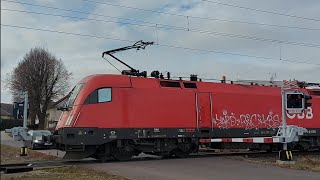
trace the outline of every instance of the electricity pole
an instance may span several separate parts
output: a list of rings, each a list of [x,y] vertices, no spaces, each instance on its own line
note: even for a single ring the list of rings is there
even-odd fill
[[[26,133],[27,133],[27,122],[28,116],[27,118],[28,114],[28,93],[26,90],[24,93],[24,110],[23,117],[24,115],[23,120],[23,128],[25,128],[26,130],[25,134]],[[27,156],[27,152],[26,141],[27,140],[23,139],[23,147],[21,147],[20,154],[20,156]]]
[[[287,127],[286,118],[286,101],[285,103],[286,95],[285,88],[283,87],[281,88],[282,94],[282,121],[283,133],[283,137],[286,137],[286,131]],[[287,149],[287,143],[285,139],[285,142],[283,144],[283,150],[286,151]]]
[[[27,126],[27,118],[28,112],[27,114],[28,110],[28,93],[26,90],[24,93],[24,109],[23,118],[24,116],[23,121],[23,127],[26,128]]]

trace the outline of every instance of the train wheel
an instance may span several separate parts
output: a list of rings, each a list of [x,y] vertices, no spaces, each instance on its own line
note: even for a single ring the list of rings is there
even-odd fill
[[[198,149],[196,144],[192,143],[190,139],[182,139],[184,140],[180,140],[180,143],[179,141],[177,145],[178,147],[176,149],[172,150],[171,155],[172,153],[175,157],[180,158],[184,158],[188,157],[190,153],[197,151],[197,149]]]
[[[100,162],[103,163],[109,160],[113,160],[113,158],[106,154],[100,153],[102,154],[94,154],[91,156],[89,156],[96,159]]]
[[[142,153],[142,151],[141,150],[134,150],[134,156],[140,156],[138,155]]]
[[[117,148],[112,151],[112,156],[116,159],[114,160],[122,161],[126,161],[130,160],[133,155],[134,157],[134,152],[130,151],[126,151],[128,150],[124,147],[120,147],[122,148]]]
[[[106,162],[107,161],[112,160],[112,157],[106,156],[100,156],[96,158],[98,159],[98,161],[102,163]]]
[[[184,151],[180,149],[176,149],[172,151],[172,153],[175,157],[180,158],[184,158],[188,157],[188,156],[190,153],[190,151]]]
[[[129,142],[126,142],[120,147],[115,146],[115,145],[111,147],[111,154],[114,158],[115,160],[122,161],[126,161],[131,159],[131,157],[135,155],[135,152],[132,146]]]

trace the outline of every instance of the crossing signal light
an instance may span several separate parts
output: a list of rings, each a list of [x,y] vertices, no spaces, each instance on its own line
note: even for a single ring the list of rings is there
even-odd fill
[[[288,112],[295,113],[300,113],[309,107],[311,107],[312,103],[307,101],[309,101],[313,98],[309,95],[304,93],[297,92],[294,92],[290,93],[286,93],[286,100],[285,98],[286,105],[286,109]]]
[[[307,108],[312,106],[312,103],[308,102],[308,101],[312,99],[312,96],[305,94],[304,95],[304,109],[308,109]]]
[[[289,110],[303,110],[304,108],[304,93],[287,93],[286,96],[286,109]]]

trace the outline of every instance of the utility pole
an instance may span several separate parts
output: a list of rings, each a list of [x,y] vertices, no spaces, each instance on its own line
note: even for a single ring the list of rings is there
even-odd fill
[[[26,129],[26,134],[27,132],[27,122],[28,116],[27,118],[28,114],[28,93],[26,90],[24,93],[24,110],[23,117],[24,115],[23,120],[23,128]],[[23,139],[23,145],[20,150],[20,156],[27,156],[27,152],[26,141],[27,140]]]
[[[281,89],[282,93],[281,91],[282,95],[282,121],[283,133],[284,139],[286,136],[287,125],[286,120],[286,101],[285,103],[286,95],[285,89],[283,86]],[[287,144],[286,139],[285,142],[283,144],[283,150],[286,151],[287,151]]]
[[[28,93],[26,90],[24,93],[24,112],[23,117],[24,115],[23,123],[23,127],[26,128],[27,126],[27,118],[28,112],[27,114],[28,110]]]

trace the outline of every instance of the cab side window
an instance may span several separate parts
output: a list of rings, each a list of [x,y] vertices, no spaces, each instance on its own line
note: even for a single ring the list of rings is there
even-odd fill
[[[94,104],[106,102],[110,102],[112,99],[112,92],[111,88],[100,88],[102,89],[98,89],[94,91],[89,95],[85,101],[84,105],[85,104]]]
[[[111,88],[101,88],[103,89],[98,89],[98,103],[106,102],[110,102],[111,100]]]

